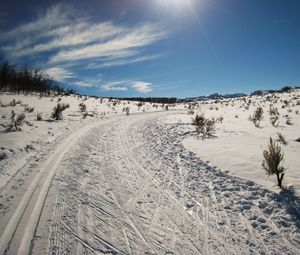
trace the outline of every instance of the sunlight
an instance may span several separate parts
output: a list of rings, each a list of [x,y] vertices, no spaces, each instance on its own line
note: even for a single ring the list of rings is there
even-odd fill
[[[183,7],[189,5],[191,2],[191,0],[165,0],[163,1],[157,1],[162,5],[177,7]]]
[[[171,9],[175,9],[179,10],[183,8],[191,7],[193,1],[191,0],[166,0],[160,1],[162,0],[156,0],[156,4],[160,7],[162,8],[166,8],[170,10]]]
[[[183,16],[190,16],[190,15],[194,16],[195,14],[195,8],[200,3],[194,0],[155,0],[154,2],[158,13],[159,12],[162,14],[166,15],[166,14],[170,15],[174,15],[178,17]]]

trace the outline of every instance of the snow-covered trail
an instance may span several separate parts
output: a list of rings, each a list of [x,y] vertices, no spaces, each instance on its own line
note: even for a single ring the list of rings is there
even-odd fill
[[[299,213],[299,200],[288,193],[284,198],[251,182],[227,175],[209,165],[184,149],[180,141],[186,136],[179,125],[163,123],[165,113],[152,113],[118,117],[105,121],[89,130],[84,129],[59,146],[63,153],[53,154],[58,160],[55,180],[53,197],[47,201],[44,196],[40,202],[46,201],[42,208],[37,208],[38,203],[31,206],[34,210],[24,211],[23,215],[30,214],[26,219],[30,219],[41,209],[42,215],[51,212],[51,219],[41,220],[31,236],[25,235],[18,237],[15,249],[12,242],[6,242],[11,245],[7,254],[15,254],[17,250],[29,248],[30,254],[300,254]],[[26,222],[20,221],[18,232],[33,228]],[[54,166],[52,163],[43,179],[50,178]],[[39,197],[42,192],[33,192],[33,197]],[[45,231],[45,226],[49,231],[49,236]]]
[[[1,221],[0,254],[26,254],[31,252],[32,248],[32,240],[35,234],[37,228],[52,180],[65,154],[78,138],[97,124],[93,124],[84,127],[76,131],[48,151],[48,155],[44,154],[44,159],[41,164],[37,164],[37,160],[32,161],[38,157],[33,157],[31,161],[24,160],[21,165],[17,164],[12,166],[16,168],[15,174],[6,179],[8,181],[1,186],[1,199],[8,198],[12,199],[6,199],[7,204],[1,203],[2,207],[6,207],[2,212]]]
[[[163,114],[151,114],[131,116],[114,120],[93,130],[78,143],[69,154],[62,168],[50,236],[49,253],[60,254],[295,254],[299,253],[299,227],[294,216],[286,213],[287,208],[277,195],[250,182],[226,175],[219,171],[210,167],[191,153],[186,151],[181,144],[182,135],[176,126],[164,124],[159,118]]]

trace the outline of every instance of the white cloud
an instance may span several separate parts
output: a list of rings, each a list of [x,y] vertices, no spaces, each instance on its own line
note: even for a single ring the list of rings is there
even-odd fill
[[[145,24],[137,28],[132,29],[130,32],[123,34],[123,33],[113,38],[102,43],[96,43],[83,47],[67,50],[61,50],[54,56],[50,60],[51,63],[57,63],[69,61],[76,61],[88,59],[103,58],[121,58],[134,56],[139,53],[138,49],[149,45],[153,43],[166,37],[166,33],[160,30],[156,25],[150,24]]]
[[[47,52],[48,62],[58,64],[85,61],[95,60],[98,64],[98,68],[123,65],[156,59],[158,55],[152,56],[140,56],[144,52],[147,46],[151,45],[160,40],[166,38],[168,34],[161,24],[155,23],[149,23],[141,24],[131,27],[113,24],[111,21],[103,22],[95,22],[92,18],[85,16],[84,18],[69,5],[63,4],[58,4],[49,8],[34,20],[16,27],[9,31],[0,34],[1,51],[5,54],[8,59],[39,55]]]
[[[0,52],[5,58],[14,60],[14,62],[21,58],[25,57],[34,63],[34,59],[45,59],[47,65],[52,67],[45,70],[52,77],[59,81],[64,81],[70,78],[76,78],[74,68],[82,67],[90,69],[119,66],[153,60],[163,56],[160,54],[155,54],[149,55],[147,48],[159,41],[166,38],[168,34],[162,24],[156,23],[150,23],[138,24],[134,26],[127,26],[115,24],[111,21],[101,22],[95,21],[95,17],[84,16],[69,5],[63,4],[56,4],[42,12],[34,19],[29,22],[25,22],[18,26],[6,32],[0,32]],[[113,90],[126,91],[129,87],[134,88],[129,84],[120,86],[105,84],[110,86],[103,85],[106,90]],[[89,83],[83,80],[84,83],[78,83],[77,86],[83,86],[87,87]]]
[[[77,81],[73,83],[75,86],[79,87],[84,88],[99,87],[102,79],[102,74],[100,75],[96,75],[97,78],[96,79],[94,78],[82,78],[82,80]]]
[[[49,51],[55,49],[68,48],[72,46],[76,46],[85,45],[92,42],[100,42],[110,38],[122,32],[126,32],[126,29],[121,27],[115,26],[110,22],[106,22],[98,24],[92,25],[84,21],[76,24],[61,27],[51,32],[55,38],[45,43],[36,44],[32,47],[25,48],[20,51],[14,52],[15,57],[27,56],[33,54]],[[5,49],[14,49],[12,47]]]
[[[5,41],[15,39],[21,39],[17,41],[19,48],[27,46],[39,39],[51,35],[51,32],[59,27],[72,22],[75,18],[77,13],[71,6],[63,4],[57,4],[50,7],[44,12],[39,15],[36,19],[30,22],[18,26],[7,32],[2,32],[0,35],[0,40]]]
[[[131,83],[132,88],[133,88],[137,91],[141,93],[147,93],[153,90],[151,86],[152,86],[152,83],[145,82],[139,81],[135,81]]]
[[[70,72],[63,68],[59,67],[52,67],[54,68],[49,68],[44,70],[44,72],[50,76],[52,78],[58,81],[65,81],[67,79],[74,77],[74,73]]]
[[[126,65],[136,63],[148,61],[160,58],[163,55],[150,55],[148,56],[143,56],[130,59],[121,59],[109,61],[105,61],[104,63],[91,63],[86,67],[91,69],[98,68],[110,67]]]
[[[73,84],[77,87],[84,88],[88,88],[93,87],[93,84],[88,82],[80,81],[76,82]]]
[[[114,82],[110,82],[106,84],[100,86],[103,91],[126,91],[129,89],[126,87],[126,83],[127,85],[128,81],[112,81]]]
[[[127,91],[129,87],[141,93],[147,93],[153,90],[152,87],[152,83],[140,81],[135,81],[125,80],[123,81],[113,81],[100,86],[103,91]]]

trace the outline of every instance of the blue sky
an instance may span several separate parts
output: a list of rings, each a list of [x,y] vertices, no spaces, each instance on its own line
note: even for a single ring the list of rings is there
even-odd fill
[[[15,1],[11,0],[1,4],[0,17],[0,58],[19,65],[26,63],[34,67],[39,67],[66,86],[70,86],[80,93],[93,95],[126,97],[131,96],[173,96],[181,98],[215,93],[250,92],[257,89],[276,89],[288,85],[300,87],[300,0],[294,0],[131,0],[43,1],[39,0]]]

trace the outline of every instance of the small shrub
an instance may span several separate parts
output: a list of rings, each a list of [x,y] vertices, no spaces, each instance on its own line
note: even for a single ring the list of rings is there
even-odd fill
[[[85,104],[81,102],[79,105],[79,109],[84,119],[85,118],[86,118],[88,114],[87,112],[87,108]]]
[[[196,126],[205,126],[206,120],[203,113],[200,115],[196,114],[195,118],[192,119],[192,124]]]
[[[42,121],[42,113],[37,113],[37,117],[36,115],[37,119],[36,117],[37,121]]]
[[[276,175],[277,177],[277,184],[281,189],[282,187],[282,183],[284,175],[285,168],[284,167],[280,165],[284,157],[284,155],[281,148],[277,143],[273,141],[271,137],[270,136],[270,141],[268,146],[268,150],[264,150],[263,153],[263,157],[262,166],[268,176],[272,175]]]
[[[204,139],[206,137],[211,135],[214,130],[215,132],[215,120],[211,119],[213,120],[207,119],[205,118],[203,113],[200,115],[197,114],[192,120],[192,124],[196,126],[196,129],[197,135],[202,134],[202,139]]]
[[[25,119],[25,114],[23,113],[16,115],[16,114],[12,109],[10,120],[11,118],[11,123],[9,125],[7,130],[10,131],[12,131],[14,129],[16,131],[20,131],[20,127],[23,123]]]
[[[4,152],[0,152],[0,161],[8,158],[7,154]]]
[[[283,145],[287,145],[288,143],[285,138],[285,136],[278,132],[277,133],[278,137],[278,141],[282,143]]]
[[[286,124],[289,125],[293,125],[293,121],[292,123],[291,118],[289,118],[286,120]]]
[[[26,105],[24,109],[25,112],[32,113],[34,111],[34,107],[29,107],[31,106]]]
[[[203,135],[203,140],[204,138],[204,137],[209,136],[211,135],[214,130],[215,132],[215,120],[207,120],[205,127],[205,131]]]
[[[274,115],[270,117],[270,121],[272,125],[272,126],[277,127],[278,127],[279,123],[279,116],[278,115]]]
[[[283,103],[286,105],[284,106],[288,106],[289,105],[289,101],[288,100],[284,100]]]
[[[222,125],[222,123],[224,119],[224,118],[225,117],[221,116],[216,120],[219,121]]]
[[[53,108],[52,114],[51,112],[51,117],[56,120],[62,120],[62,115],[63,111],[70,107],[69,104],[60,103],[56,103],[58,104]]]
[[[269,112],[270,116],[275,116],[280,115],[278,109],[275,107],[270,106]]]
[[[253,122],[257,128],[258,126],[259,128],[260,122],[263,118],[263,111],[262,107],[257,107],[257,108],[254,112],[252,116],[249,117],[249,120],[253,121]]]
[[[33,123],[29,121],[25,121],[26,124],[31,127],[35,125]]]
[[[17,105],[17,103],[15,99],[14,99],[9,103],[10,104],[8,105],[13,107]]]

